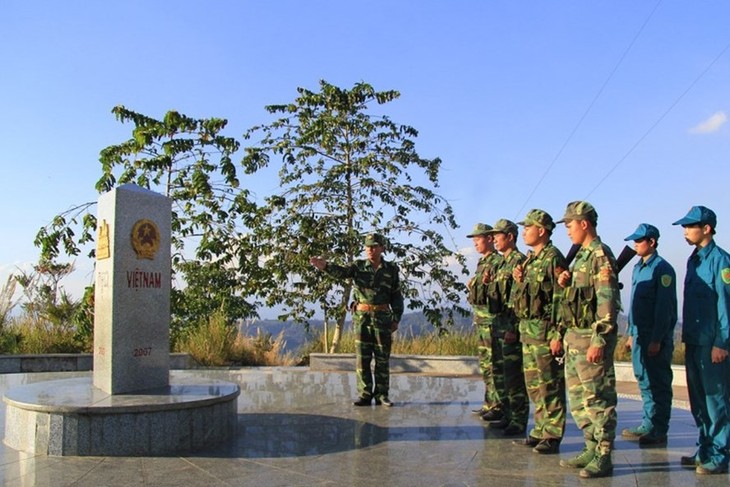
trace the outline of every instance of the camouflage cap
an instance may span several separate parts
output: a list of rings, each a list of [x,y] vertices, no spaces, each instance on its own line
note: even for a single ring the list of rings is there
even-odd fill
[[[517,223],[518,225],[527,226],[535,225],[546,229],[551,231],[555,228],[555,224],[552,217],[546,212],[542,210],[536,209],[531,209],[528,213],[523,221]]]
[[[713,230],[716,228],[717,220],[714,211],[704,206],[692,206],[686,216],[681,219],[674,222],[673,225],[681,225],[683,226],[695,224],[708,224]]]
[[[595,225],[597,222],[598,215],[594,207],[589,202],[583,201],[575,201],[568,204],[563,218],[555,223],[562,223],[574,220],[587,220]]]
[[[378,233],[371,233],[366,235],[364,241],[364,245],[367,247],[381,246],[385,246],[385,242],[386,242],[385,238],[382,234]]]
[[[633,233],[624,239],[626,241],[634,241],[642,239],[651,238],[658,240],[660,235],[659,231],[655,226],[645,223],[641,223]]]
[[[492,229],[493,228],[489,225],[482,223],[477,223],[474,227],[471,233],[472,234],[467,235],[467,238],[471,238],[475,236],[483,235],[487,235]]]
[[[488,232],[489,234],[500,233],[505,233],[509,234],[510,233],[516,236],[518,234],[518,230],[517,225],[513,222],[509,220],[505,219],[499,219],[495,224],[492,230]]]

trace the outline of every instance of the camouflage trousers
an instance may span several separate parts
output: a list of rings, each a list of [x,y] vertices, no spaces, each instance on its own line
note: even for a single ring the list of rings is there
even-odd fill
[[[356,335],[356,367],[357,387],[359,396],[363,398],[379,397],[387,397],[389,393],[389,361],[392,343],[392,332],[390,327],[376,326],[369,324],[357,323],[355,327]],[[370,366],[374,357],[374,371]]]
[[[566,384],[571,413],[576,424],[582,431],[587,444],[596,444],[597,454],[604,455],[610,453],[613,448],[617,419],[616,407],[617,399],[614,363],[614,353],[617,339],[616,335],[605,336],[606,343],[604,347],[602,360],[597,363],[589,363],[586,358],[586,353],[590,345],[592,331],[572,328],[565,334],[564,344],[566,360],[565,367]]]
[[[563,364],[559,364],[551,352],[549,342],[536,344],[523,343],[523,359],[525,383],[529,397],[535,406],[534,415],[534,427],[528,435],[534,438],[543,439],[562,439],[565,430],[566,416],[565,379]]]
[[[488,407],[502,410],[504,417],[509,424],[514,424],[522,428],[526,427],[529,413],[529,409],[523,371],[523,364],[522,345],[519,341],[512,343],[506,343],[503,337],[494,336],[489,326],[483,332],[480,327],[480,365],[486,386],[485,403]]]
[[[478,350],[479,368],[485,387],[483,407],[484,410],[501,410],[502,406],[495,387],[492,363],[492,347],[491,328],[487,325],[477,325],[478,329]]]

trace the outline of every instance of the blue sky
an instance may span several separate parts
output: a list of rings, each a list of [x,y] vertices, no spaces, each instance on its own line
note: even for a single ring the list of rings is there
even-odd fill
[[[681,280],[689,251],[680,228],[670,225],[693,205],[704,204],[718,213],[718,243],[729,249],[728,176],[730,93],[730,3],[724,0],[502,1],[212,1],[64,1],[4,0],[0,22],[0,178],[0,221],[4,230],[0,245],[0,277],[36,262],[39,252],[32,244],[35,233],[58,212],[98,197],[93,187],[100,173],[99,150],[130,137],[130,128],[115,121],[109,110],[118,104],[156,118],[173,108],[194,117],[227,117],[230,135],[239,137],[249,126],[270,120],[263,106],[294,100],[298,86],[316,89],[320,78],[345,88],[364,80],[379,90],[396,89],[403,96],[383,109],[394,121],[418,128],[417,148],[422,156],[442,158],[441,192],[451,203],[462,226],[454,235],[456,244],[474,259],[467,233],[475,222],[522,218],[530,208],[543,208],[558,219],[569,201],[588,198],[599,211],[599,233],[618,255],[624,239],[641,222],[653,223],[662,231],[659,250],[676,268]],[[91,280],[91,263],[79,257],[75,274],[65,285],[74,293]],[[263,174],[249,183],[264,193],[277,185]],[[566,251],[569,244],[563,227],[557,228],[554,241]]]

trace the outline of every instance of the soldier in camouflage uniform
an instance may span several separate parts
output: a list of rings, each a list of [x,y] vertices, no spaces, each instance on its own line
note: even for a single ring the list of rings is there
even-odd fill
[[[566,359],[565,372],[571,414],[584,435],[585,446],[582,452],[575,457],[560,461],[562,467],[581,468],[579,477],[588,478],[611,476],[613,470],[611,455],[614,443],[617,418],[616,410],[617,398],[613,357],[617,340],[617,315],[621,307],[616,261],[610,248],[602,243],[596,231],[598,213],[590,203],[583,201],[576,201],[568,204],[563,220],[572,243],[582,245],[571,268],[561,273],[558,278],[558,283],[564,290],[559,319],[559,325],[563,334]]]
[[[482,406],[475,411],[486,421],[497,421],[502,419],[502,407],[495,390],[491,365],[491,339],[490,328],[494,315],[489,309],[487,298],[487,287],[491,276],[502,257],[494,250],[493,237],[487,233],[493,228],[486,224],[478,223],[467,237],[472,238],[475,249],[481,256],[478,262],[475,274],[467,283],[468,293],[468,302],[472,305],[473,313],[473,322],[478,334],[479,343],[478,348],[479,366],[485,386],[484,401]]]
[[[513,269],[525,260],[525,255],[516,249],[517,225],[508,220],[500,219],[488,233],[494,236],[494,248],[502,254],[502,260],[490,277],[487,291],[488,305],[495,314],[490,326],[491,342],[491,364],[495,390],[501,403],[504,416],[501,421],[491,425],[503,430],[503,436],[515,436],[524,434],[527,424],[529,409],[523,371],[522,345],[520,341],[516,318],[510,304],[510,295],[513,282]]]
[[[317,257],[310,259],[312,265],[332,276],[341,279],[353,279],[355,301],[353,321],[356,333],[356,372],[359,397],[353,404],[357,406],[370,406],[374,399],[376,405],[392,406],[389,396],[389,362],[392,340],[392,333],[396,331],[404,310],[404,302],[400,286],[399,269],[397,265],[382,258],[382,254],[385,250],[385,238],[382,234],[374,233],[366,236],[364,242],[367,259],[358,260],[348,266],[337,266]],[[374,381],[371,372],[371,360],[375,358]]]
[[[524,221],[517,224],[524,226],[523,237],[526,244],[532,248],[523,264],[516,267],[513,273],[512,305],[519,322],[519,329],[522,346],[525,382],[529,396],[535,406],[534,417],[534,427],[527,437],[513,443],[533,448],[536,453],[547,454],[557,453],[565,430],[566,410],[564,371],[562,363],[562,338],[558,329],[557,318],[562,290],[557,283],[557,276],[568,268],[563,254],[552,244],[551,237],[555,225],[551,216],[543,210],[533,209],[527,215]]]

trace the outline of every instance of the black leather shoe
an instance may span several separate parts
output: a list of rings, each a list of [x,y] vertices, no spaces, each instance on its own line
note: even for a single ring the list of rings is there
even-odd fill
[[[507,437],[508,436],[514,436],[523,435],[525,432],[525,428],[516,424],[509,424],[503,431],[503,436]]]
[[[393,406],[393,402],[388,399],[390,398],[386,397],[382,397],[380,398],[375,398],[375,405],[378,406],[382,404],[382,405],[387,407],[391,407]]]
[[[502,420],[490,422],[489,426],[492,428],[499,429],[505,429],[509,426],[509,422],[508,420],[503,418]]]
[[[639,442],[640,447],[658,447],[667,446],[667,435],[658,435],[651,433],[640,437]]]
[[[359,399],[353,402],[353,405],[356,406],[361,407],[366,406],[370,406],[372,402],[372,398],[370,398],[360,397]]]
[[[532,448],[537,446],[541,441],[541,439],[530,436],[526,437],[519,440],[513,440],[512,443],[519,446],[523,446],[530,447]]]
[[[495,409],[491,409],[481,414],[482,420],[491,422],[495,421],[501,421],[504,416],[503,411]]]
[[[693,456],[682,456],[680,460],[680,464],[682,467],[695,468],[700,464],[696,456],[692,455]]]
[[[555,454],[559,453],[560,445],[560,440],[552,438],[550,439],[544,439],[537,444],[533,449],[534,452],[541,454]]]

